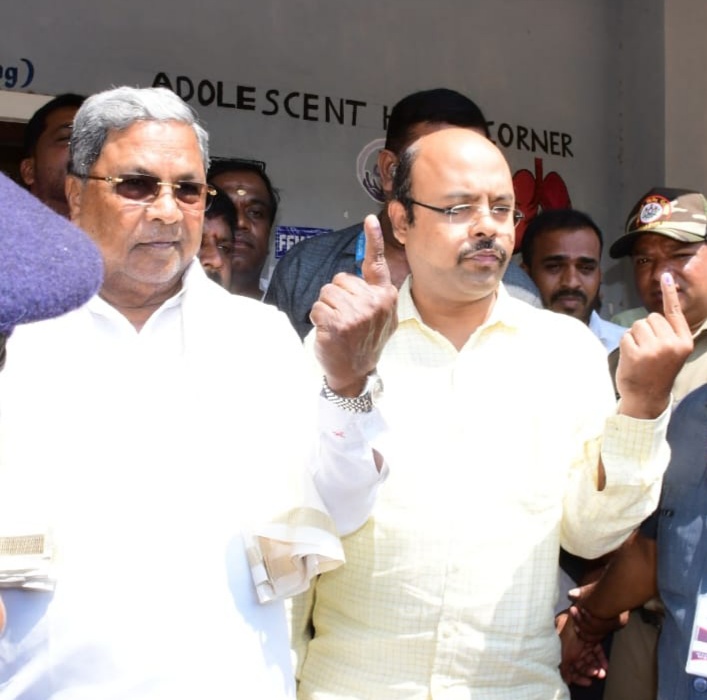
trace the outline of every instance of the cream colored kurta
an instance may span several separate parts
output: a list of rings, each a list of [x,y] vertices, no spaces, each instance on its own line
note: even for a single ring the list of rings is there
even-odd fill
[[[313,617],[316,635],[308,646],[300,676],[299,697],[304,700],[329,698],[443,700],[547,700],[568,697],[558,672],[559,648],[554,622],[559,546],[591,559],[615,547],[655,507],[668,454],[664,438],[667,414],[652,422],[614,416],[615,405],[604,349],[585,325],[569,317],[535,309],[508,297],[502,287],[492,315],[460,351],[420,321],[406,282],[400,293],[398,330],[385,349],[378,368],[386,389],[379,407],[389,430],[376,444],[391,472],[380,489],[372,518],[345,539],[346,565],[318,579]],[[596,469],[602,436],[607,485],[602,493],[596,492]],[[297,632],[303,627],[301,616],[293,621]]]

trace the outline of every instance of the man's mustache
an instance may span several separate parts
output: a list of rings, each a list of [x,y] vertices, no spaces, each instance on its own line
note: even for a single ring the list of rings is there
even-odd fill
[[[466,258],[473,257],[476,253],[487,250],[491,250],[496,253],[501,263],[505,263],[508,258],[508,254],[506,250],[492,238],[484,238],[474,243],[470,242],[465,244],[462,248],[459,254],[458,260],[461,261]]]
[[[550,302],[553,303],[561,299],[565,298],[574,299],[578,299],[586,304],[588,300],[587,296],[580,290],[560,290],[552,295],[551,294]]]

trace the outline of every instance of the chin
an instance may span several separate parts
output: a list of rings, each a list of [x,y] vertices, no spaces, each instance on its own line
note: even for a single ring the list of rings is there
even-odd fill
[[[169,263],[159,266],[142,267],[138,269],[134,268],[129,276],[139,282],[152,285],[165,286],[177,283],[181,278],[185,271],[187,266],[182,264],[181,260],[175,260]]]
[[[495,269],[487,269],[477,270],[468,277],[471,286],[476,287],[479,291],[483,291],[487,294],[496,291],[503,278],[503,271],[497,268]]]
[[[254,266],[250,260],[234,259],[232,262],[232,274],[247,275],[251,274],[254,270]]]
[[[586,313],[584,309],[579,310],[577,309],[567,309],[563,307],[555,307],[557,308],[549,307],[552,311],[575,318],[583,322],[588,323],[589,319],[589,314]]]

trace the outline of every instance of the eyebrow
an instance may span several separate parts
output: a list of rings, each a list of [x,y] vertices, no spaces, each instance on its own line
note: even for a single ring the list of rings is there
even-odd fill
[[[691,250],[696,250],[699,246],[704,245],[707,241],[679,241],[672,239],[668,239],[667,248],[661,248],[660,252],[672,252],[687,248]],[[630,254],[631,257],[642,255],[647,255],[654,251],[655,249],[640,247],[639,244],[635,244]]]
[[[133,174],[136,175],[147,175],[162,180],[162,177],[158,175],[154,172],[143,166],[139,166],[123,169],[120,174],[125,175]],[[201,182],[198,177],[192,170],[179,175],[171,181],[175,182],[185,181],[190,182]]]
[[[73,122],[59,124],[50,129],[46,129],[45,133],[57,133],[63,131],[73,131]]]
[[[246,194],[245,200],[247,204],[259,204],[267,208],[271,208],[273,206],[270,202],[256,196],[251,196]]]
[[[560,261],[576,259],[579,262],[587,263],[588,262],[599,262],[598,258],[590,256],[579,256],[576,258],[572,258],[572,256],[565,254],[555,254],[543,257],[543,261]]]
[[[470,192],[466,190],[464,191],[454,191],[443,196],[444,201],[455,201],[462,200],[466,203],[476,203],[484,197],[484,195]],[[497,195],[488,197],[489,201],[497,203],[500,202],[512,202],[514,199],[514,193],[503,193]]]

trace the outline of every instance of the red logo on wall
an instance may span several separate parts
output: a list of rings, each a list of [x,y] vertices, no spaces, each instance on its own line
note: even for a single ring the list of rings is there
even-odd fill
[[[516,206],[522,211],[525,216],[516,229],[515,250],[519,250],[523,235],[530,220],[536,216],[542,210],[572,208],[569,192],[563,179],[558,173],[553,171],[543,177],[543,164],[541,158],[534,158],[535,174],[527,169],[521,169],[514,174],[513,181],[516,199]]]

